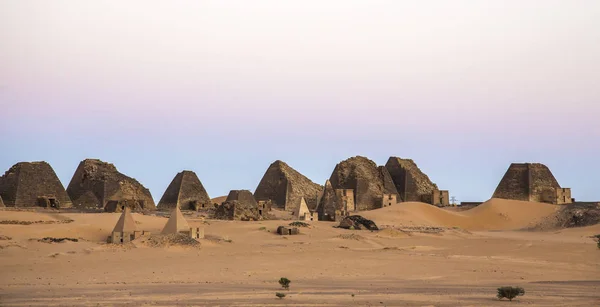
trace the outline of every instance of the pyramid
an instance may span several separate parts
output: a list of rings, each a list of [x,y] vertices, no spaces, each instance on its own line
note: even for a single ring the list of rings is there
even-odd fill
[[[242,220],[246,221],[253,220],[259,220],[263,217],[260,215],[258,205],[251,192],[247,190],[232,190],[229,194],[225,202],[224,202],[216,208],[214,217],[217,219],[234,220]]]
[[[226,202],[236,201],[245,206],[258,208],[258,205],[252,193],[248,190],[231,190],[227,197]]]
[[[135,222],[131,213],[131,209],[129,207],[125,207],[119,219],[112,232],[128,233],[132,233],[136,231],[136,227]]]
[[[190,231],[190,227],[183,215],[179,207],[174,207],[176,208],[172,209],[170,217],[163,229],[161,234],[176,234],[183,231]]]
[[[9,207],[23,207],[46,206],[60,208],[68,208],[72,206],[72,203],[62,184],[51,166],[46,162],[20,162],[14,165],[0,177],[0,196],[3,200],[5,205]]]
[[[210,207],[211,200],[205,189],[196,174],[192,171],[182,171],[176,175],[164,193],[159,202],[157,207],[160,209],[172,208],[177,207],[184,210],[196,210],[200,208]]]
[[[294,169],[284,162],[277,160],[271,164],[265,173],[255,191],[254,196],[258,201],[263,201],[272,200],[274,207],[286,210],[293,211],[299,207],[301,198],[304,198],[309,208],[315,209],[317,205],[317,198],[323,187],[313,182],[309,179]]]
[[[156,207],[151,195],[150,191],[136,180],[118,172],[117,168],[112,164],[95,159],[86,159],[80,163],[72,178],[70,183],[67,188],[67,192],[73,201],[74,206],[78,208],[86,208],[103,209],[114,212],[118,208],[125,206],[138,210],[154,210]],[[106,205],[110,203],[110,207]]]
[[[341,203],[338,202],[335,191],[332,186],[330,181],[328,179],[324,186],[323,191],[321,195],[317,209],[318,216],[319,220],[335,220],[336,210],[341,210]]]
[[[4,208],[5,206],[1,196],[0,197],[0,208]]]
[[[301,198],[300,205],[295,209],[294,214],[294,215],[297,219],[304,220],[306,215],[310,215],[310,211],[304,198]]]
[[[384,194],[398,194],[398,193],[389,173],[384,167],[379,167],[372,161],[365,157],[360,156],[356,156],[343,161],[337,164],[329,180],[330,180],[333,189],[350,189],[354,190],[355,201],[356,209],[360,211],[381,208]]]
[[[496,189],[492,197],[497,198],[509,199],[526,201],[547,202],[556,204],[567,203],[571,202],[570,189],[565,189],[561,187],[548,167],[539,163],[512,163],[509,167]]]
[[[423,201],[431,196],[434,190],[438,191],[438,187],[431,181],[427,175],[422,172],[413,160],[409,159],[404,159],[396,157],[390,157],[385,166],[391,177],[402,201]]]

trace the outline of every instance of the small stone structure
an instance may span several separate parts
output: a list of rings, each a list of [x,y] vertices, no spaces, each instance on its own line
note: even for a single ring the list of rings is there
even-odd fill
[[[314,210],[317,206],[317,198],[321,191],[322,187],[309,179],[291,167],[283,161],[277,160],[270,165],[260,182],[255,191],[254,196],[258,201],[264,201],[271,200],[274,207],[294,212],[300,204],[301,198],[304,198],[310,210]]]
[[[395,194],[384,194],[382,200],[382,207],[388,207],[396,204],[397,202],[397,195]]]
[[[356,156],[343,161],[337,164],[329,180],[334,189],[340,189],[353,190],[354,196],[354,205],[356,211],[369,210],[381,208],[382,204],[382,198],[384,194],[398,194],[392,178],[385,167],[379,167],[372,161],[365,157],[360,156]]]
[[[95,159],[86,159],[81,162],[75,172],[67,189],[67,192],[73,201],[75,207],[83,209],[103,209],[108,212],[118,212],[119,208],[126,206],[134,210],[155,210],[156,206],[149,190],[136,180],[118,172],[117,168],[112,164]]]
[[[316,212],[312,211],[310,211],[304,198],[301,198],[300,206],[295,210],[293,214],[296,219],[304,221],[309,221],[318,220],[318,216]]]
[[[172,209],[171,214],[161,233],[162,235],[175,234],[183,234],[190,237],[195,239],[199,239],[204,238],[204,229],[197,227],[190,227],[178,206],[177,206]]]
[[[56,174],[50,165],[46,162],[20,162],[14,165],[0,177],[0,196],[3,200],[5,206],[10,207],[30,207],[41,206],[47,208],[68,208],[72,207],[72,202]]]
[[[283,226],[279,226],[277,229],[277,234],[282,235],[296,235],[300,234],[300,230],[296,227]]]
[[[124,207],[121,215],[110,236],[109,235],[106,242],[111,243],[119,244],[126,243],[134,240],[143,236],[149,236],[151,232],[143,231],[138,231],[134,220],[129,207]]]
[[[439,206],[447,206],[450,204],[448,191],[444,190],[439,190],[436,184],[431,181],[427,175],[422,172],[413,160],[409,159],[404,159],[397,157],[390,157],[385,166],[392,178],[400,197],[400,201],[408,202],[411,201],[422,202]]]
[[[262,200],[257,202],[258,208],[258,213],[261,217],[266,218],[268,217],[268,213],[271,211],[272,207],[272,201],[270,200]]]
[[[572,202],[570,189],[561,187],[547,166],[539,163],[512,163],[509,167],[496,189],[492,197],[497,198],[510,199],[526,201],[544,202],[552,204],[567,204]]]
[[[168,209],[178,207],[182,210],[193,210],[206,209],[211,207],[211,199],[197,176],[193,171],[184,170],[176,175],[162,196],[157,206],[158,209]]]

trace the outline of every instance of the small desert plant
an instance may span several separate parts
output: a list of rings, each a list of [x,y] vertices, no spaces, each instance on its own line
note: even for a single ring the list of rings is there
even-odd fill
[[[511,300],[518,296],[523,296],[525,293],[524,289],[520,287],[516,287],[506,286],[505,287],[501,287],[497,289],[498,293],[497,294],[498,299],[507,298],[508,298],[510,302]]]
[[[291,282],[288,278],[284,277],[281,277],[279,281],[279,283],[283,288],[287,290],[289,289],[289,285]]]
[[[283,299],[286,295],[286,294],[279,292],[275,293],[275,294],[279,299]]]
[[[355,227],[354,226],[350,226],[349,229],[350,230],[355,230]]]
[[[595,238],[597,242],[597,246],[599,250],[600,248],[600,234],[598,234],[592,237]]]
[[[263,231],[266,230],[266,227],[262,226],[264,227],[260,227],[259,230]]]
[[[296,221],[291,223],[290,222],[289,226],[298,227],[308,227],[311,225],[309,224],[304,222],[298,221]]]

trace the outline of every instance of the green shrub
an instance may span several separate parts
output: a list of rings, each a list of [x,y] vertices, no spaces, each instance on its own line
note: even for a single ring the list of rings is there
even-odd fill
[[[289,285],[291,282],[288,278],[284,277],[281,277],[279,281],[279,283],[283,288],[287,290],[288,288],[289,290]]]
[[[286,295],[286,294],[278,292],[275,294],[279,299],[283,299]]]
[[[508,298],[510,302],[511,300],[518,296],[523,296],[525,293],[524,289],[520,287],[513,287],[507,286],[505,287],[501,287],[497,289],[498,293],[497,294],[498,299],[507,298]]]

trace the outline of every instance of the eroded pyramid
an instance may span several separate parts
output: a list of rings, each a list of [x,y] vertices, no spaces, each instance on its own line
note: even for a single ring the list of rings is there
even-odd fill
[[[73,201],[74,206],[78,208],[103,208],[107,211],[113,212],[118,211],[125,206],[135,210],[154,210],[156,207],[149,190],[136,180],[121,173],[117,169],[113,164],[104,162],[97,159],[86,159],[81,162],[75,172],[67,189],[67,192]]]
[[[60,208],[67,208],[72,207],[72,202],[59,179],[53,169],[47,162],[20,162],[14,165],[0,177],[0,196],[3,200],[5,205],[9,207],[31,207],[38,206]]]
[[[350,189],[354,190],[356,210],[370,210],[382,207],[383,199],[384,194],[398,194],[395,186],[386,168],[377,166],[376,163],[365,157],[360,156],[356,156],[343,161],[337,164],[329,180],[330,180],[333,189]]]
[[[318,196],[321,192],[322,186],[313,182],[309,179],[282,161],[278,160],[271,164],[265,173],[255,191],[254,196],[257,200],[271,200],[276,208],[293,211],[299,207],[301,199],[304,198],[309,208],[316,209]]]
[[[422,172],[413,160],[409,159],[404,159],[397,157],[390,157],[385,166],[391,177],[402,201],[415,201],[422,202],[430,198],[434,191],[438,191],[437,185],[432,182],[427,175]]]
[[[208,208],[211,204],[211,200],[205,189],[196,174],[192,171],[182,171],[176,175],[161,198],[157,207],[162,209],[178,207],[183,210],[197,210],[201,208]]]

